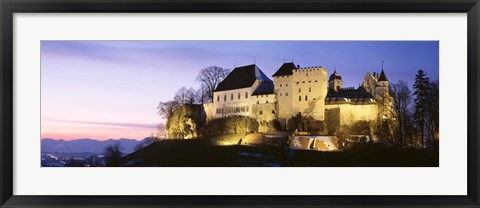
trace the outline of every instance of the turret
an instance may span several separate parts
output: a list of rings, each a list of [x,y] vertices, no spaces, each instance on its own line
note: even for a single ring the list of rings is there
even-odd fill
[[[343,81],[340,75],[335,70],[333,74],[331,74],[328,82],[329,84],[329,90],[332,90],[337,91],[343,88]]]

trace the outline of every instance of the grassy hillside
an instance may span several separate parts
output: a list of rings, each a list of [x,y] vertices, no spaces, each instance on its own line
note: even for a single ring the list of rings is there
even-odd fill
[[[344,151],[336,152],[324,152],[308,150],[292,150],[287,147],[286,143],[286,139],[278,138],[276,142],[270,143],[271,138],[260,137],[257,135],[250,135],[246,137],[236,134],[218,136],[187,140],[167,140],[156,142],[136,152],[130,154],[123,158],[122,165],[127,166],[158,167],[253,167],[276,166],[302,166],[325,167],[423,167],[434,167],[438,166],[438,151],[434,151],[414,149],[401,149],[375,144],[364,143],[358,144],[350,144],[348,148]],[[242,145],[238,145],[239,139],[242,139]],[[285,142],[277,142],[281,140]]]

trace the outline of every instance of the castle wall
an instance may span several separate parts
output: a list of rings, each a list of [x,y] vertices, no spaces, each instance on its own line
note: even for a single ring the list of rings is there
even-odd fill
[[[213,118],[226,117],[224,116],[235,115],[250,116],[252,100],[251,95],[253,88],[249,87],[247,88],[243,88],[218,92],[214,92],[213,113]]]
[[[292,117],[298,113],[307,116],[311,116],[317,120],[325,120],[325,99],[327,92],[327,72],[325,68],[321,67],[306,67],[308,68],[295,69],[293,70],[292,81],[292,105],[291,110],[289,113]],[[278,103],[281,105],[284,103]]]
[[[345,125],[349,126],[354,124],[358,121],[376,121],[378,118],[378,110],[379,106],[375,103],[367,104],[355,104],[344,103],[340,104],[329,104],[325,105],[325,109],[327,117],[326,121],[328,129],[334,129],[339,127]]]
[[[284,76],[282,76],[274,77],[274,84],[275,92],[278,102],[278,117],[283,119],[286,118],[290,118],[292,115],[292,105],[293,97],[292,93],[293,85],[292,76],[288,75]]]

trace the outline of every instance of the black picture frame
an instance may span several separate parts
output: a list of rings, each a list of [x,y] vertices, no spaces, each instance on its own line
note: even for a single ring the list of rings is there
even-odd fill
[[[478,0],[412,0],[408,1],[390,0],[339,0],[335,1],[327,0],[258,0],[254,1],[240,0],[134,0],[70,0],[0,0],[1,18],[1,49],[0,56],[1,70],[0,98],[1,102],[0,157],[0,203],[2,207],[117,207],[229,207],[325,207],[340,206],[345,207],[366,206],[435,207],[439,206],[456,207],[479,207],[479,128],[478,124],[479,112],[478,107],[479,95],[479,21],[480,6]],[[373,196],[369,195],[361,196],[35,196],[13,195],[13,122],[14,118],[12,112],[15,107],[13,99],[13,14],[18,13],[119,13],[154,13],[158,12],[173,13],[201,12],[254,13],[262,12],[271,13],[289,12],[294,13],[326,12],[333,13],[414,13],[420,12],[431,13],[468,13],[468,39],[468,194],[464,196]]]

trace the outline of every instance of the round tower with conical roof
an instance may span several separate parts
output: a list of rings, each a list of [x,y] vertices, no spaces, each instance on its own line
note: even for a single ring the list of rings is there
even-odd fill
[[[329,82],[328,80],[329,86],[329,90],[332,90],[337,91],[343,88],[343,81],[340,75],[336,72],[336,68],[334,72],[334,73],[330,75]]]

